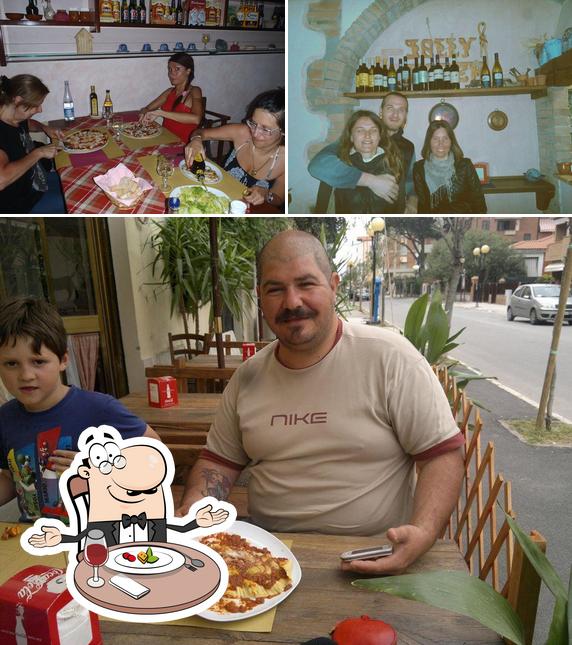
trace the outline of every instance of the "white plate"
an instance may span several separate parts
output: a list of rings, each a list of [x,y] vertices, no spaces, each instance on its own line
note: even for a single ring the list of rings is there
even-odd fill
[[[205,186],[205,190],[213,194],[218,197],[222,197],[226,198],[229,202],[229,208],[231,199],[227,194],[220,190],[212,187]],[[170,193],[169,197],[176,197],[180,198],[181,191],[185,189],[192,188],[197,188],[197,184],[193,185],[186,185],[177,187]],[[182,210],[180,214],[184,214]],[[212,213],[215,214],[220,214],[218,213]]]
[[[203,618],[218,622],[228,622],[246,619],[263,613],[281,603],[296,587],[300,582],[302,574],[300,566],[293,553],[277,538],[270,533],[259,527],[243,521],[235,521],[227,532],[232,534],[236,534],[250,541],[254,546],[267,548],[273,556],[290,559],[291,563],[291,579],[292,585],[289,589],[274,597],[266,600],[249,611],[238,613],[221,614],[208,610],[198,614]]]
[[[117,572],[135,574],[146,574],[167,573],[175,570],[181,567],[185,562],[185,556],[181,553],[175,550],[167,548],[151,546],[153,554],[159,558],[154,564],[143,564],[137,559],[137,554],[141,551],[147,551],[147,545],[139,545],[137,546],[125,547],[112,551],[108,560],[105,566]],[[123,558],[123,553],[129,552],[136,557],[136,560],[132,562]]]
[[[212,180],[205,179],[205,184],[214,184],[218,183],[223,179],[222,174],[218,167],[213,164],[207,160],[205,160],[205,164],[208,169],[212,170],[216,174],[217,178]],[[185,176],[194,180],[200,183],[198,177],[187,168],[186,162],[184,159],[179,162],[179,167],[181,171]]]

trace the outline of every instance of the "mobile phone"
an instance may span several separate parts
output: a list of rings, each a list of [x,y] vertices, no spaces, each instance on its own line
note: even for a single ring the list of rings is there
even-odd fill
[[[150,589],[142,585],[136,581],[125,576],[115,575],[109,579],[110,584],[115,587],[134,598],[138,599],[150,592]]]
[[[341,554],[340,557],[343,561],[347,561],[371,559],[375,559],[387,556],[393,554],[393,547],[388,544],[376,547],[371,547],[347,551]]]

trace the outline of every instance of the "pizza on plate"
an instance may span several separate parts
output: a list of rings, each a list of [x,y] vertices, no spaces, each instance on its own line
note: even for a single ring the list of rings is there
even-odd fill
[[[108,140],[107,134],[101,131],[94,129],[84,129],[82,130],[75,131],[65,136],[63,142],[66,149],[74,151],[86,151],[99,149],[105,146]]]
[[[238,535],[229,533],[218,533],[203,537],[200,541],[221,555],[228,567],[229,579],[227,589],[223,597],[214,605],[208,609],[219,614],[240,613],[248,611],[261,604],[266,600],[275,596],[291,588],[292,584],[291,575],[291,561],[287,558],[275,557],[267,548],[254,546],[246,539]]]
[[[152,122],[148,124],[144,124],[137,121],[127,123],[123,126],[122,131],[123,134],[129,137],[140,139],[153,137],[159,134],[161,130],[161,126],[159,124]]]

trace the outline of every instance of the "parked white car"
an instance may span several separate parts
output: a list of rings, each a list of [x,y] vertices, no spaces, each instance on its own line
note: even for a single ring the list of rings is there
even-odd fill
[[[554,322],[558,309],[560,293],[560,285],[554,284],[526,284],[518,287],[511,296],[507,308],[507,319],[510,321],[517,317],[523,317],[528,318],[531,324],[537,324],[542,321]],[[565,320],[572,325],[572,292],[567,299],[565,314]]]

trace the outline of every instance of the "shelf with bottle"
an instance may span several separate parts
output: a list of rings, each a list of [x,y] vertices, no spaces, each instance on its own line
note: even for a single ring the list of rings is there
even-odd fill
[[[438,54],[425,60],[425,56],[415,57],[413,65],[409,64],[407,57],[399,58],[392,57],[384,58],[380,57],[361,59],[355,73],[355,91],[343,93],[347,97],[360,99],[369,98],[381,98],[390,91],[398,91],[411,98],[436,97],[530,94],[533,99],[546,95],[546,87],[539,85],[534,86],[505,84],[498,53],[495,53],[494,65],[491,72],[484,56],[479,77],[463,88],[460,87],[460,70],[454,54],[450,60],[447,55],[442,63]]]

